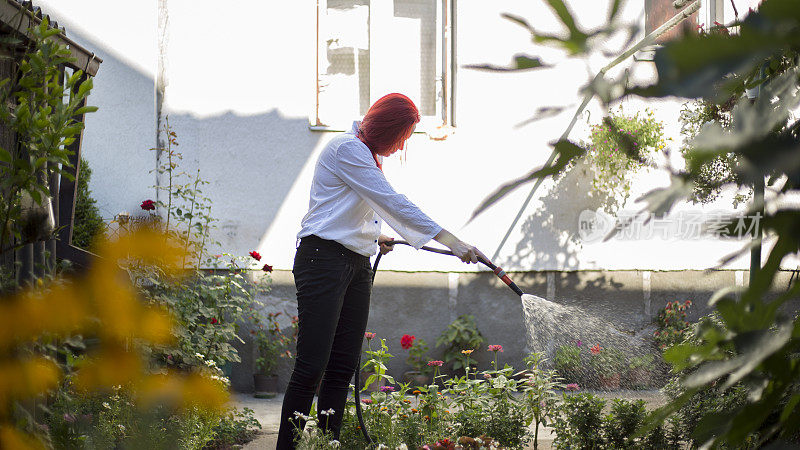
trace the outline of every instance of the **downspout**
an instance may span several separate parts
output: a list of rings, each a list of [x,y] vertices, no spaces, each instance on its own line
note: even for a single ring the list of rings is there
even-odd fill
[[[653,44],[658,37],[672,28],[695,12],[700,8],[702,0],[695,0],[694,2],[674,16],[655,30],[648,34],[643,39],[602,68],[594,78],[593,82],[603,78],[607,71],[627,59],[638,51],[645,47]],[[497,260],[500,252],[514,228],[524,212],[533,196],[542,183],[544,178],[537,178],[531,190],[517,214],[491,258],[492,261]],[[585,95],[581,104],[576,111],[570,123],[558,140],[563,140],[568,137],[578,118],[594,95],[590,90]],[[554,149],[543,167],[549,167],[558,155]]]
[[[167,60],[169,19],[168,0],[158,0],[158,35],[157,70],[155,88],[155,116],[156,120],[155,127],[156,169],[160,166],[163,150],[166,146],[166,140],[168,137],[164,135],[164,131],[162,126],[164,122],[164,112],[163,110],[166,88],[168,84],[167,73]],[[161,191],[160,186],[162,185],[159,171],[154,169],[156,190],[155,195],[157,201],[160,200]]]

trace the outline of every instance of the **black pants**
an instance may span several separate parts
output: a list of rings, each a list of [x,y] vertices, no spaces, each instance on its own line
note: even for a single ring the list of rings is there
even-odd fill
[[[294,449],[293,438],[295,430],[301,430],[306,422],[296,417],[295,411],[308,416],[317,386],[321,382],[317,407],[318,412],[333,408],[334,414],[329,416],[319,415],[320,423],[338,439],[350,381],[355,370],[367,323],[372,283],[372,273],[369,258],[350,251],[340,244],[313,236],[302,238],[295,257],[293,271],[297,292],[299,326],[296,360],[283,402],[277,449]]]

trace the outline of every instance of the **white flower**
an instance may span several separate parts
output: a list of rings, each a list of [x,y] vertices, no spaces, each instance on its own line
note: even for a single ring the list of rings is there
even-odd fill
[[[216,366],[216,362],[213,360],[209,360],[205,361],[205,363],[207,366],[215,368]]]
[[[121,424],[118,425],[118,426],[120,430],[120,431],[125,432],[125,426]]]
[[[195,356],[198,358],[202,360],[204,359],[204,355],[198,352],[197,353],[196,351]]]
[[[333,440],[329,442],[329,446],[330,446],[333,448],[339,448],[340,446],[340,442],[337,440]]]
[[[110,405],[106,402],[104,402],[103,401],[102,406],[107,409],[111,409]]]
[[[335,410],[332,408],[329,409],[320,411],[319,414],[327,416],[332,415],[334,414]]]
[[[378,444],[376,450],[384,450],[389,448],[383,444]]]
[[[404,442],[403,444],[400,444],[397,448],[397,450],[408,450],[407,446]]]

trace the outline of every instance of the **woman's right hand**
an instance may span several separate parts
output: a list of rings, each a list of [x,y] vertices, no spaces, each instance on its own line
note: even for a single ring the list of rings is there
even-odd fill
[[[466,263],[477,263],[481,257],[484,261],[488,261],[488,258],[479,250],[475,247],[462,241],[443,228],[442,231],[434,237],[434,240],[448,247],[453,253],[457,257]]]

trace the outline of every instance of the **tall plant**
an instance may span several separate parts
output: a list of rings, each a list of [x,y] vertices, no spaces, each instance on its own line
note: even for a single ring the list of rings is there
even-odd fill
[[[83,79],[83,71],[76,71],[64,81],[60,67],[72,61],[69,50],[59,44],[53,37],[59,34],[60,30],[49,27],[48,17],[44,17],[39,25],[29,30],[29,44],[12,77],[0,80],[0,123],[17,137],[17,148],[0,148],[0,253],[13,250],[12,240],[23,241],[32,239],[24,231],[26,224],[22,224],[23,196],[42,206],[50,194],[46,173],[51,171],[71,180],[69,156],[73,153],[67,147],[75,141],[84,124],[75,120],[79,115],[96,111],[96,106],[80,106],[92,88],[92,78]],[[0,47],[8,47],[8,53],[13,55],[13,47],[20,44],[20,39],[6,38],[0,43]],[[65,94],[69,92],[69,99],[65,101]]]
[[[662,168],[670,175],[671,185],[656,189],[641,198],[649,212],[667,214],[676,203],[690,199],[705,164],[719,157],[733,156],[737,162],[733,169],[735,177],[723,183],[735,187],[751,186],[768,179],[780,182],[777,197],[753,206],[748,220],[733,220],[728,224],[732,232],[740,224],[757,225],[775,242],[766,259],[745,290],[729,287],[714,295],[710,302],[721,316],[722,324],[704,324],[699,332],[703,343],[676,344],[664,356],[678,370],[693,369],[680,380],[685,392],[654,415],[650,426],[656,426],[697,394],[712,388],[727,390],[741,383],[748,392],[744,404],[705,415],[699,422],[693,438],[704,445],[739,447],[756,434],[759,446],[775,440],[792,440],[800,428],[800,394],[797,387],[800,376],[800,317],[786,315],[780,307],[800,294],[800,282],[792,279],[785,291],[770,299],[768,294],[787,259],[797,256],[800,246],[800,209],[781,198],[800,194],[800,122],[792,113],[800,103],[800,11],[795,0],[765,0],[757,10],[735,25],[739,34],[686,35],[656,50],[654,59],[659,81],[648,87],[627,87],[623,80],[607,80],[603,70],[585,89],[607,104],[626,94],[654,98],[672,96],[703,99],[719,103],[735,97],[729,130],[718,123],[707,124],[692,141],[686,169]],[[562,0],[546,1],[569,32],[566,37],[541,34],[520,18],[511,18],[528,29],[536,41],[553,43],[574,55],[585,56],[595,49],[590,38],[597,34],[581,30]],[[523,183],[558,173],[586,150],[564,138],[554,143],[553,158],[545,167],[534,169],[526,176],[502,186],[478,207],[476,215]],[[634,155],[632,142],[612,127],[627,154]],[[752,102],[744,97],[745,89],[760,86],[761,94]],[[612,26],[621,2],[614,0],[606,29]],[[737,255],[750,251],[749,246]]]

